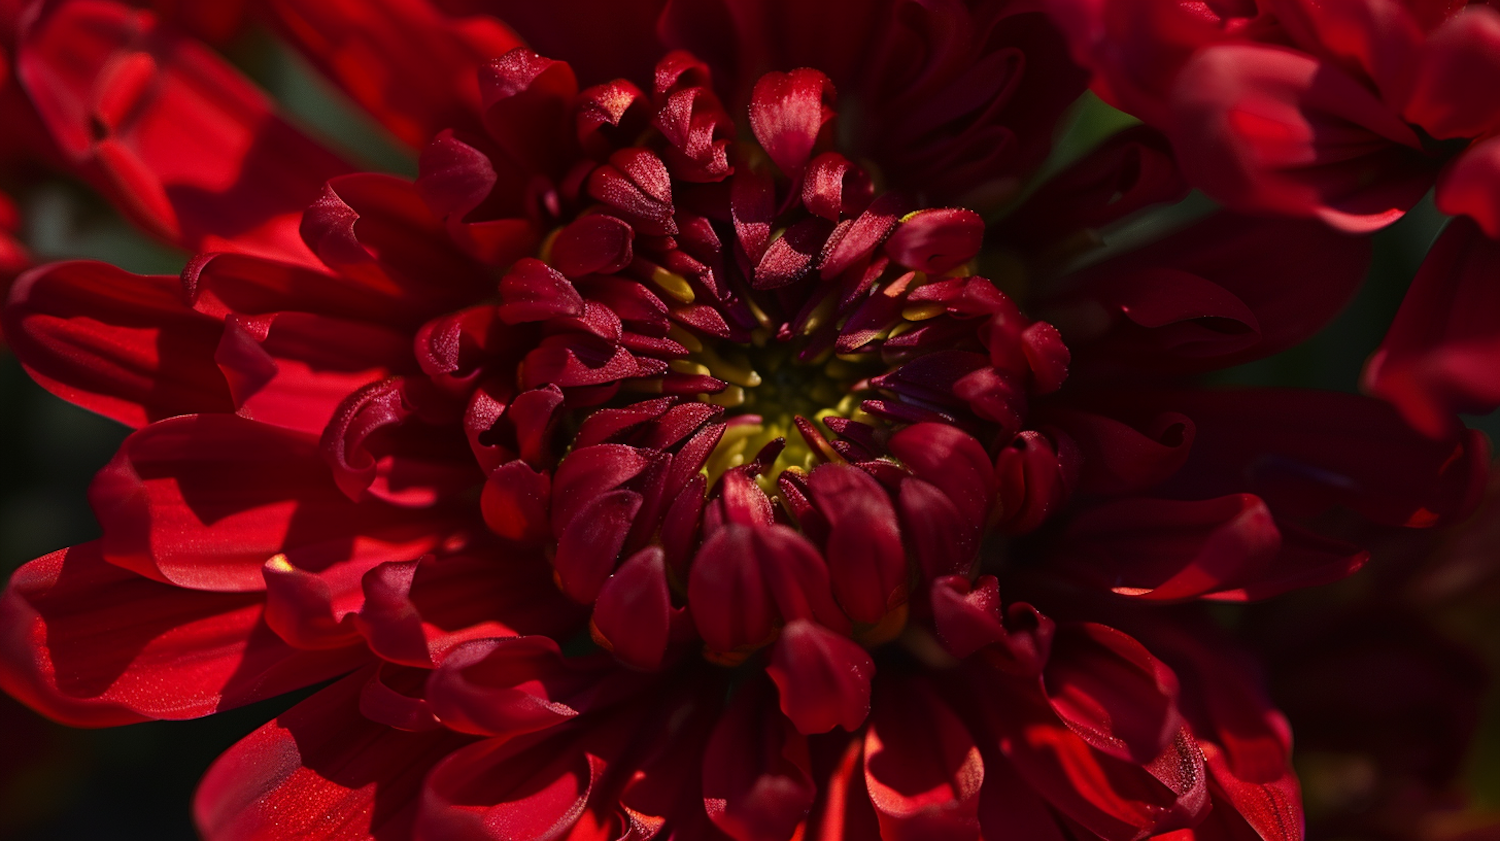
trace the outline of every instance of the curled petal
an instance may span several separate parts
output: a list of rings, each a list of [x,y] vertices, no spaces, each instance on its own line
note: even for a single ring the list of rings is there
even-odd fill
[[[427,680],[426,696],[434,714],[451,730],[489,736],[513,736],[553,727],[586,711],[602,676],[597,657],[588,663],[571,663],[564,659],[556,643],[544,636],[528,636],[505,639],[478,640],[456,647]]]
[[[313,262],[296,235],[300,214],[328,178],[347,172],[347,165],[274,113],[271,101],[206,46],[161,27],[153,16],[119,3],[69,3],[36,15],[17,37],[16,74],[57,144],[70,159],[93,168],[96,183],[129,215],[153,232],[190,250],[232,250],[306,263]]]
[[[1429,188],[1433,174],[1414,133],[1387,105],[1336,66],[1288,49],[1254,44],[1230,44],[1204,48],[1184,68],[1175,89],[1174,141],[1185,175],[1212,196],[1239,210],[1266,211],[1318,218],[1343,230],[1360,233],[1381,228],[1401,217]]]
[[[429,669],[442,662],[452,649],[472,640],[533,634],[562,635],[577,633],[586,615],[557,590],[544,558],[511,551],[503,564],[494,562],[501,550],[497,546],[480,543],[459,554],[430,555],[413,561],[381,563],[365,573],[360,582],[363,601],[350,621],[372,650],[389,662]]]
[[[668,585],[663,550],[653,546],[641,550],[627,559],[603,585],[595,602],[591,628],[596,639],[624,663],[646,670],[660,669],[666,656],[675,620],[683,611],[672,606]]]
[[[759,679],[741,687],[710,736],[703,755],[702,778],[704,806],[716,827],[737,841],[788,841],[811,807],[817,790],[810,776],[810,763],[806,739],[780,714],[770,682]]]
[[[1078,484],[1083,458],[1072,438],[1059,430],[1051,429],[1046,432],[1031,430],[1023,430],[996,456],[995,473],[999,484],[998,507],[1006,531],[1015,534],[1026,533],[1038,527],[1067,501]]]
[[[777,72],[767,73],[759,78],[751,95],[750,125],[761,146],[784,174],[793,179],[800,177],[825,126],[835,115],[827,103],[834,97],[832,82],[818,70],[802,68],[785,73]]]
[[[825,464],[812,471],[807,480],[813,502],[829,527],[825,553],[835,596],[846,613],[856,622],[876,623],[905,599],[907,564],[895,510],[884,488],[872,477],[859,468],[846,465]]]
[[[454,751],[434,767],[425,780],[413,836],[421,841],[510,841],[514,839],[549,839],[563,837],[585,812],[586,805],[608,762],[588,748],[587,742],[592,733],[575,731],[554,734],[545,733],[513,739],[491,738]]]
[[[982,576],[971,586],[966,577],[954,575],[937,579],[930,590],[934,625],[939,637],[949,652],[960,659],[985,649],[987,661],[1008,672],[1024,676],[1032,676],[1040,673],[1049,656],[1055,628],[1054,622],[1023,602],[1013,603],[1008,610],[1002,611],[997,579],[992,576]]]
[[[784,626],[774,648],[767,672],[779,689],[781,709],[801,733],[810,734],[828,732],[838,725],[852,733],[863,723],[870,710],[870,683],[875,671],[875,664],[864,649],[852,640],[806,619],[796,619]]]
[[[263,589],[261,568],[267,559],[286,550],[362,535],[413,538],[426,534],[434,543],[447,526],[443,515],[399,509],[374,500],[354,503],[339,490],[309,436],[227,415],[196,415],[164,420],[138,431],[123,444],[113,461],[96,476],[88,495],[103,528],[102,550],[108,559],[146,576],[196,589],[231,591]]]
[[[1433,438],[1450,435],[1461,429],[1458,412],[1487,413],[1500,404],[1500,380],[1495,362],[1500,358],[1500,333],[1495,327],[1500,308],[1500,292],[1493,281],[1494,268],[1500,265],[1500,242],[1487,238],[1471,220],[1457,219],[1451,222],[1427,255],[1383,343],[1367,364],[1363,381],[1366,391],[1391,402],[1414,427]]]
[[[910,679],[882,685],[878,692],[872,721],[864,736],[865,781],[879,820],[881,838],[893,841],[918,841],[922,839],[971,839],[977,835],[979,799],[985,769],[978,748],[961,720],[923,680]]]
[[[984,223],[982,218],[972,210],[957,208],[942,208],[918,211],[903,218],[900,224],[885,243],[885,251],[896,264],[932,275],[940,275],[971,260],[978,253],[984,239]]]
[[[1094,747],[1107,754],[1145,766],[1165,751],[1184,723],[1176,707],[1178,686],[1175,674],[1134,639],[1117,630],[1093,623],[1066,624],[1058,629],[1043,677],[1050,705],[1067,726]]]

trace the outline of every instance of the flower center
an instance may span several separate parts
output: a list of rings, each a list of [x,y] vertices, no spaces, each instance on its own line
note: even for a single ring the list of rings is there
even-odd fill
[[[704,466],[711,483],[727,470],[749,462],[770,447],[781,448],[757,480],[769,492],[783,469],[796,468],[806,472],[828,458],[820,450],[834,435],[823,422],[828,417],[870,420],[860,408],[860,387],[882,367],[868,356],[840,357],[828,350],[806,360],[806,346],[769,336],[758,330],[750,345],[706,345],[689,358],[693,373],[707,374],[730,384],[722,392],[702,396],[707,403],[726,407],[729,420],[726,432]]]

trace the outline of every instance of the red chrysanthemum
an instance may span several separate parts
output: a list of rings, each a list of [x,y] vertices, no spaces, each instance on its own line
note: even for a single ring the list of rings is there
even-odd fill
[[[1500,13],[1492,3],[1449,0],[1253,0],[1205,3],[1148,0],[1060,0],[1052,6],[1056,19],[1070,34],[1075,56],[1096,71],[1094,86],[1105,98],[1167,132],[1192,184],[1234,209],[1319,218],[1341,230],[1370,231],[1395,222],[1431,190],[1438,210],[1458,216],[1433,249],[1384,343],[1365,370],[1365,388],[1392,403],[1414,427],[1436,437],[1461,429],[1458,412],[1490,412],[1500,405],[1500,303],[1492,281],[1500,263],[1500,100],[1491,81],[1500,77]]]
[[[1123,132],[1030,194],[1021,188],[1045,156],[1055,120],[1084,82],[1040,12],[1001,3],[718,3],[602,8],[577,27],[516,25],[578,66],[531,52],[492,17],[456,18],[425,2],[266,2],[263,13],[399,137],[422,146],[419,178],[354,173],[288,124],[204,47],[117,3],[80,1],[31,7],[16,37],[18,76],[63,155],[150,229],[201,252],[178,277],[140,277],[101,263],[53,263],[22,276],[4,309],[6,335],[34,379],[63,397],[138,428],[90,489],[103,537],[23,566],[0,603],[0,680],[11,693],[60,720],[89,725],[192,716],[344,676],[240,743],[208,772],[196,808],[208,839],[907,838],[1300,838],[1301,814],[1285,725],[1238,654],[1196,615],[1154,611],[1154,602],[1251,600],[1348,575],[1367,556],[1334,536],[1345,515],[1391,526],[1429,526],[1472,509],[1484,477],[1485,446],[1469,436],[1416,437],[1382,403],[1341,394],[1193,390],[1179,377],[1280,351],[1311,333],[1338,309],[1362,274],[1368,246],[1312,224],[1216,214],[1147,247],[1084,265],[1089,231],[1185,191],[1160,134]],[[961,203],[1020,205],[994,225]]]

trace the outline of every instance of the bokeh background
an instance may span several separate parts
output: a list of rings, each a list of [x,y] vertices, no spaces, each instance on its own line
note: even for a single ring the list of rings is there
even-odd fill
[[[1500,508],[1493,499],[1471,522],[1441,535],[1393,536],[1355,579],[1247,609],[1225,608],[1221,619],[1268,653],[1270,685],[1299,733],[1298,761],[1314,838],[1437,841],[1500,840],[1500,688],[1486,676],[1500,671]],[[102,731],[80,731],[53,725],[0,694],[0,840],[13,841],[193,840],[190,806],[194,785],[213,759],[230,744],[309,694],[310,690],[197,721],[142,724]],[[13,358],[0,349],[0,572],[8,573],[31,558],[99,534],[85,500],[86,485],[127,434],[123,427],[58,400],[31,382]],[[1375,238],[1375,260],[1366,286],[1340,317],[1317,337],[1277,356],[1213,376],[1214,382],[1229,385],[1284,385],[1355,391],[1363,361],[1376,348],[1423,256],[1445,220],[1427,203]],[[140,234],[82,186],[47,171],[0,176],[0,188],[16,198],[23,220],[22,238],[37,259],[102,259],[138,273],[178,273],[188,256],[162,247]],[[370,168],[414,176],[415,160],[300,61],[261,32],[251,31],[227,48],[229,58],[265,87],[294,119]],[[1133,121],[1086,96],[1068,117],[1044,176]],[[1105,232],[1106,249],[1124,249],[1211,210],[1211,204],[1196,194],[1178,206],[1148,212]],[[1500,416],[1469,419],[1498,438]]]

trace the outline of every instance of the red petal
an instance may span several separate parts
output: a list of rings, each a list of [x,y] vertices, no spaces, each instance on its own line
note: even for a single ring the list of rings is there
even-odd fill
[[[716,827],[737,841],[788,841],[808,813],[817,790],[811,778],[806,738],[797,732],[777,709],[771,685],[760,678],[741,686],[710,737],[703,756],[702,775],[704,806]]]
[[[273,0],[266,5],[280,33],[406,144],[418,147],[442,129],[455,127],[476,128],[480,101],[476,74],[482,63],[519,45],[517,36],[492,17],[453,19],[425,0]]]
[[[490,474],[481,496],[481,505],[486,524],[496,534],[507,539],[525,543],[537,543],[546,540],[552,533],[547,518],[550,496],[550,482],[547,473],[537,472],[524,462],[517,460],[502,465]]]
[[[601,495],[586,503],[564,531],[557,538],[557,548],[553,562],[560,588],[572,598],[582,604],[592,604],[607,579],[613,573],[628,534],[643,503],[643,496],[632,491],[618,490]]]
[[[478,542],[458,554],[429,556],[416,561],[384,563],[368,571],[360,582],[364,600],[351,622],[377,654],[390,661],[427,669],[439,663],[455,647],[471,640],[532,634],[567,635],[577,633],[586,615],[558,592],[543,558],[513,552],[499,564],[495,559],[502,550],[492,544]]]
[[[1281,549],[1281,535],[1262,500],[1246,493],[1208,500],[1182,501],[1131,498],[1108,503],[1085,512],[1068,524],[1070,545],[1085,566],[1098,566],[1100,580],[1108,580],[1114,592],[1155,600],[1190,598],[1225,589],[1233,589],[1256,578]]]
[[[1083,412],[1066,411],[1057,413],[1056,419],[1076,444],[1084,465],[1079,478],[1079,490],[1090,493],[1119,494],[1132,492],[1156,486],[1176,473],[1188,459],[1195,441],[1196,427],[1191,418],[1172,412],[1162,412],[1141,430],[1114,418]]]
[[[852,733],[863,723],[870,710],[870,683],[875,671],[874,662],[862,647],[849,638],[806,619],[797,619],[785,624],[775,645],[767,672],[779,689],[782,710],[803,734],[825,733],[839,726]]]
[[[206,715],[325,680],[358,665],[369,657],[362,646],[303,652],[286,644],[263,622],[263,600],[256,594],[221,594],[182,589],[147,579],[104,561],[95,542],[54,553],[27,564],[15,573],[0,604],[0,634],[4,654],[0,678],[6,689],[47,714],[78,726],[105,726],[149,718],[182,719]]]
[[[985,228],[983,220],[975,211],[959,208],[941,208],[918,211],[905,217],[885,243],[885,251],[896,264],[932,275],[940,275],[971,260],[982,246]]]
[[[515,736],[555,726],[586,710],[606,667],[595,657],[578,664],[564,659],[556,643],[543,635],[472,641],[454,649],[428,680],[426,696],[436,716],[451,729],[488,736]]]
[[[889,444],[891,453],[901,460],[917,477],[941,489],[959,509],[970,523],[981,524],[987,522],[995,497],[997,481],[988,456],[977,440],[957,428],[942,424],[924,423],[910,426],[893,436]]]
[[[364,598],[361,579],[371,569],[383,563],[406,561],[430,548],[429,541],[422,540],[406,543],[388,543],[376,540],[355,539],[352,549],[342,541],[301,547],[268,560],[263,569],[266,586],[266,622],[281,637],[299,648],[320,649],[361,641],[359,633],[346,619],[361,608]]]
[[[502,301],[499,310],[502,319],[511,324],[583,315],[585,310],[583,300],[571,282],[555,268],[533,258],[526,258],[517,262],[501,280],[500,287]]]
[[[569,277],[578,277],[589,274],[613,274],[627,267],[632,260],[634,231],[626,222],[605,214],[594,214],[580,218],[562,229],[553,241],[551,260],[560,272]]]
[[[1179,172],[1168,139],[1150,126],[1133,126],[1111,136],[1079,161],[1052,178],[1039,188],[996,234],[1026,250],[1035,251],[1080,228],[1098,228],[1152,204],[1177,202],[1186,196],[1188,189]]]
[[[1472,84],[1472,80],[1500,77],[1500,12],[1481,4],[1459,13],[1430,35],[1422,46],[1413,72],[1401,74],[1403,117],[1420,126],[1436,139],[1484,137],[1500,127],[1500,91],[1490,86]]]
[[[832,83],[819,70],[800,68],[787,73],[775,72],[767,73],[758,79],[751,96],[749,123],[761,146],[786,176],[794,180],[799,179],[825,126],[835,115],[828,103],[835,98]]]
[[[1053,427],[1045,433],[1034,430],[1023,430],[996,457],[995,470],[999,486],[997,500],[1005,530],[1013,534],[1024,534],[1040,526],[1069,499],[1078,483],[1082,459],[1079,449],[1071,437]]]
[[[297,219],[323,182],[347,168],[342,162],[274,114],[271,103],[236,71],[203,45],[158,29],[152,16],[114,3],[84,3],[51,8],[22,34],[17,54],[18,75],[61,148],[76,161],[96,166],[101,187],[130,215],[159,234],[191,250],[238,250],[302,262],[309,256],[296,237]]]
[[[1414,432],[1384,403],[1366,397],[1328,392],[1262,389],[1174,394],[1170,403],[1193,417],[1198,430],[1191,457],[1181,476],[1198,497],[1250,491],[1264,499],[1276,515],[1308,519],[1339,505],[1382,524],[1424,527],[1466,516],[1476,505],[1487,474],[1489,453],[1483,438],[1475,433],[1432,440]]]
[[[800,534],[784,526],[750,526],[730,522],[704,541],[689,572],[688,599],[697,628],[710,648],[723,652],[769,643],[776,619],[809,618],[842,633],[850,630],[848,620],[833,600],[826,567],[815,547]]]
[[[902,479],[898,500],[902,530],[912,545],[920,568],[929,579],[951,574],[966,574],[976,559],[979,548],[980,529],[966,520],[946,494],[930,483],[914,478]]]
[[[605,769],[607,761],[589,748],[588,742],[599,735],[593,732],[572,730],[539,741],[536,736],[513,739],[489,739],[452,753],[428,774],[418,815],[415,838],[451,841],[544,841],[563,837],[582,816],[592,791]],[[611,721],[595,725],[596,729],[610,728]]]
[[[336,487],[311,438],[297,433],[227,415],[200,415],[168,419],[142,429],[127,439],[113,461],[99,473],[90,489],[90,500],[105,532],[100,545],[108,560],[153,578],[200,590],[257,590],[264,587],[260,566],[274,555],[299,547],[366,535],[405,540],[427,538],[435,542],[448,527],[440,516],[394,508],[377,502],[352,503]]]
[[[1229,44],[1205,48],[1184,68],[1176,88],[1173,138],[1184,173],[1208,194],[1235,209],[1315,217],[1349,232],[1369,232],[1394,222],[1424,194],[1431,184],[1432,172],[1411,129],[1376,95],[1334,65],[1286,48],[1254,44]]]
[[[1488,413],[1500,404],[1500,334],[1500,292],[1493,278],[1495,267],[1500,265],[1500,243],[1485,237],[1472,221],[1458,218],[1451,223],[1427,255],[1380,349],[1371,358],[1363,375],[1366,391],[1390,401],[1415,428],[1434,438],[1453,434],[1462,428],[1458,412]]]
[[[682,610],[672,608],[662,548],[653,546],[641,550],[626,560],[604,584],[595,603],[591,627],[597,640],[602,639],[612,653],[623,662],[640,669],[653,670],[660,668],[665,657],[674,619]]]
[[[831,463],[813,469],[807,480],[813,502],[830,527],[825,554],[834,593],[845,613],[855,622],[877,624],[888,612],[904,602],[907,579],[907,562],[895,511],[885,489],[870,475],[856,467]]]
[[[1113,372],[1127,365],[1199,370],[1241,363],[1289,348],[1309,337],[1343,309],[1364,279],[1371,255],[1369,238],[1345,235],[1313,220],[1262,219],[1222,211],[1147,246],[1079,273],[1077,299],[1092,299],[1121,314],[1110,331],[1098,337],[1077,318],[1059,315],[1059,324],[1070,325],[1066,336],[1077,352],[1078,363]]]
[[[1244,655],[1210,627],[1155,623],[1149,630],[1148,644],[1183,675],[1184,710],[1203,749],[1208,769],[1216,784],[1214,812],[1237,813],[1237,820],[1247,822],[1260,837],[1272,841],[1292,841],[1303,837],[1303,812],[1298,782],[1291,765],[1291,734],[1285,718],[1272,705],[1253,666]],[[1350,660],[1348,651],[1339,651],[1340,660]]]
[[[883,685],[877,697],[871,723],[865,735],[865,776],[871,800],[878,814],[882,840],[890,841],[935,841],[973,839],[978,831],[979,798],[985,767],[974,741],[960,719],[923,681],[908,679]]]
[[[1178,685],[1174,673],[1135,640],[1118,630],[1091,623],[1064,624],[1058,628],[1042,679],[1052,708],[1077,735],[1104,753],[1145,765],[1162,754],[1183,725],[1176,707]]]
[[[171,276],[137,276],[103,263],[69,262],[42,267],[23,276],[13,288],[4,312],[6,340],[33,378],[57,396],[137,428],[165,417],[197,411],[233,411],[229,391],[212,358],[223,328],[215,319],[195,313],[183,304],[180,283]]]
[[[1490,238],[1500,238],[1500,200],[1496,200],[1497,187],[1500,183],[1500,138],[1493,137],[1470,148],[1445,168],[1439,180],[1436,201],[1438,209],[1447,214],[1470,216]]]
[[[1107,841],[1129,841],[1197,822],[1208,803],[1202,757],[1185,729],[1178,732],[1169,748],[1147,769],[1097,751],[1055,717],[1041,692],[1024,687],[1018,680],[994,681],[994,674],[970,673],[980,679],[971,691],[988,693],[995,703],[979,708],[1000,738],[1000,746],[1022,776],[1054,809]],[[1158,775],[1174,780],[1176,787],[1165,785]]]
[[[235,744],[212,765],[200,784],[194,803],[194,820],[206,841],[289,841],[311,837],[340,841],[373,841],[393,835],[409,837],[424,776],[432,766],[471,739],[447,731],[407,732],[370,721],[360,714],[360,694],[372,671],[364,670],[326,688]]]
[[[1008,673],[1024,676],[1037,676],[1048,660],[1055,631],[1055,623],[1025,602],[1015,602],[1002,612],[997,578],[983,575],[971,586],[965,577],[954,575],[936,580],[930,590],[933,625],[946,649],[956,657],[963,658],[982,650],[986,662]]]
[[[374,173],[363,173],[331,179],[304,213],[299,229],[301,237],[323,263],[372,290],[372,294],[402,298],[408,305],[403,322],[424,320],[484,298],[493,290],[493,277],[455,245],[441,221],[433,215],[413,184],[397,177]]]

